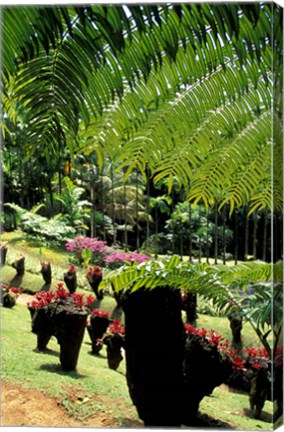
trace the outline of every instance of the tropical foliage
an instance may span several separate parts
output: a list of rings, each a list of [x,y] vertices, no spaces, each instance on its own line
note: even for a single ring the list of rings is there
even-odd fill
[[[169,286],[173,289],[182,289],[186,291],[195,292],[205,299],[212,299],[216,308],[228,314],[236,311],[250,323],[269,355],[276,350],[282,332],[283,294],[282,290],[283,272],[282,262],[274,264],[249,262],[229,267],[225,265],[211,266],[199,263],[194,265],[187,262],[182,262],[178,256],[163,259],[147,261],[135,266],[131,265],[122,267],[108,274],[99,289],[104,289],[110,281],[116,291],[127,290],[133,292],[141,288],[150,289],[163,286]],[[267,339],[272,331],[273,337],[271,347]]]
[[[231,212],[237,207],[249,204],[251,212],[265,208],[282,210],[282,68],[281,10],[276,4],[259,2],[254,4],[238,3],[192,3],[153,5],[58,7],[5,7],[3,11],[3,75],[4,133],[10,133],[9,122],[18,121],[20,107],[22,123],[26,124],[24,152],[28,158],[39,148],[46,160],[62,154],[67,149],[71,158],[78,152],[91,153],[95,150],[101,167],[106,156],[116,163],[119,169],[124,168],[126,177],[136,168],[145,176],[146,170],[156,182],[167,178],[170,191],[175,179],[185,189],[187,198],[196,203],[202,201],[207,208],[215,203],[220,207],[229,202]]]

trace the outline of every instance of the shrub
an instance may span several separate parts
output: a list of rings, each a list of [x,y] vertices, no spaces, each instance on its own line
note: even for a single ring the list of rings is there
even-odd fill
[[[118,268],[124,264],[126,262],[131,262],[139,264],[151,258],[149,257],[141,254],[135,251],[136,252],[114,252],[110,255],[109,255],[104,258],[104,262],[110,269],[114,269]]]

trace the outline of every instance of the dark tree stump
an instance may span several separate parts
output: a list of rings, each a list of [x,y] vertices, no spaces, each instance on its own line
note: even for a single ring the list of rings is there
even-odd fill
[[[51,336],[55,334],[55,328],[53,322],[47,313],[47,309],[35,309],[33,313],[32,320],[32,332],[37,335],[37,345],[36,349],[39,351],[43,351],[47,350],[47,345],[51,337]]]
[[[77,287],[77,275],[73,263],[65,274],[64,272],[64,281],[70,293],[72,294],[76,291]]]
[[[195,325],[196,323],[196,319],[198,318],[197,311],[197,295],[193,293],[187,293],[182,296],[182,310],[184,310],[186,314],[186,320],[188,324]]]
[[[17,297],[16,295],[10,292],[5,292],[2,297],[3,305],[4,307],[11,308],[15,306]]]
[[[102,291],[98,289],[100,284],[102,280],[102,274],[99,274],[97,275],[90,271],[86,274],[86,277],[92,289],[98,300],[102,300],[104,296],[103,291]]]
[[[212,344],[204,338],[196,334],[190,333],[187,338],[185,346],[184,369],[184,383],[182,403],[183,403],[183,425],[191,426],[198,412],[199,404],[204,396],[210,395],[216,386],[218,386],[226,381],[233,371],[232,366],[232,361],[225,355],[221,354],[218,350],[217,346]]]
[[[121,349],[125,347],[125,343],[124,336],[123,336],[119,334],[115,334],[113,335],[109,335],[105,337],[104,337],[103,341],[107,348],[107,357],[108,365],[110,369],[117,370],[123,358],[121,351]]]
[[[102,338],[108,327],[110,323],[110,321],[108,317],[103,317],[95,315],[92,315],[90,319],[90,326],[87,327],[92,343],[92,354],[97,354],[101,351],[103,344],[99,342]]]
[[[85,314],[68,313],[65,309],[59,313],[54,316],[55,328],[55,335],[57,339],[60,346],[60,361],[62,369],[68,371],[75,371],[77,366],[79,355],[80,350],[82,343],[84,335],[87,317],[87,313]]]
[[[125,315],[125,341],[126,363],[126,377],[131,398],[137,409],[139,416],[144,422],[145,426],[170,427],[177,427],[181,425],[182,388],[183,375],[182,370],[184,343],[184,329],[181,317],[181,303],[180,292],[172,290],[168,287],[159,287],[152,290],[141,289],[131,294],[125,294],[122,303]]]
[[[7,250],[8,252],[7,244],[5,243],[1,243],[0,246],[0,262],[1,266],[4,266],[6,262]]]
[[[242,320],[242,317],[235,316],[233,315],[229,315],[228,318],[230,322],[230,326],[232,334],[232,340],[233,344],[239,344],[241,341]]]
[[[44,280],[46,284],[50,285],[52,281],[52,277],[51,264],[49,263],[42,262],[41,265],[41,269],[40,271]]]
[[[23,256],[15,260],[11,263],[11,266],[16,270],[17,274],[17,276],[21,276],[24,275],[25,269],[25,265],[24,267],[25,261],[25,257]]]
[[[261,413],[266,400],[270,398],[271,388],[272,383],[271,380],[271,373],[269,367],[268,362],[263,362],[257,370],[254,376],[251,381],[251,387],[249,395],[250,407],[254,411],[254,415],[256,419],[260,418]]]

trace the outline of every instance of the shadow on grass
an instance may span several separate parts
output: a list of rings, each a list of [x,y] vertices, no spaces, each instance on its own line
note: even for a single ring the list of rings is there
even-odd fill
[[[44,350],[38,350],[36,347],[33,351],[39,354],[49,355],[57,357],[59,357],[59,352],[48,348],[47,349],[43,351]]]
[[[272,423],[273,421],[273,416],[272,414],[265,411],[262,411],[262,412],[258,420],[269,423]],[[254,413],[251,409],[247,408],[243,408],[244,415],[250,418],[255,419]]]
[[[63,376],[68,376],[74,379],[80,379],[85,378],[88,376],[79,373],[76,371],[67,371],[63,370],[60,364],[56,364],[56,365],[52,363],[47,363],[40,365],[39,369],[49,372],[54,373],[56,373]]]
[[[198,413],[198,414],[195,419],[194,419],[190,425],[191,426],[200,428],[205,429],[205,428],[224,429],[228,429],[232,430],[236,428],[231,425],[232,424],[219,420],[215,419],[215,418],[203,413]]]
[[[88,354],[94,357],[99,360],[106,360],[107,358],[107,356],[100,354],[101,353],[95,354],[91,352],[93,351],[88,351]]]
[[[17,288],[21,286],[23,279],[24,275],[15,275],[9,282],[10,286],[17,287]]]
[[[50,290],[51,284],[52,283],[44,283],[40,289],[41,292],[44,291],[46,292]]]

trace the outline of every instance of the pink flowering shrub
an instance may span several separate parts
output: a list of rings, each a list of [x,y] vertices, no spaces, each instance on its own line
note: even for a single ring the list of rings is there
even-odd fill
[[[77,237],[68,241],[65,245],[66,250],[75,254],[80,264],[84,262],[84,255],[87,250],[87,255],[91,254],[90,261],[95,263],[101,266],[103,259],[107,254],[109,249],[106,245],[106,242],[99,240],[95,236],[94,238],[84,237]]]
[[[109,255],[104,258],[104,262],[109,268],[113,269],[117,268],[121,266],[126,262],[134,262],[138,264],[150,259],[147,255],[143,255],[135,251],[133,252],[116,252],[114,251],[113,253]]]

